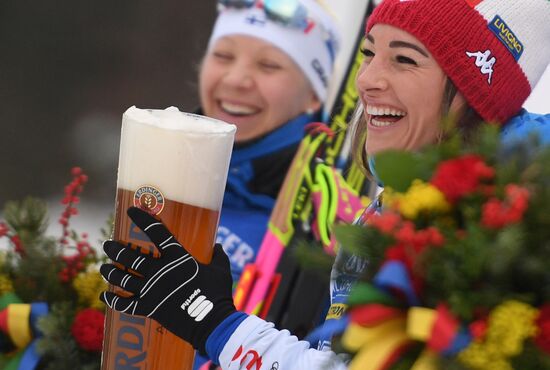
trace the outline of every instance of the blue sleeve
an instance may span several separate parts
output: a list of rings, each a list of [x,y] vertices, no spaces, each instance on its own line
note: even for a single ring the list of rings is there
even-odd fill
[[[206,351],[209,357],[215,364],[219,364],[219,357],[225,345],[235,330],[248,316],[248,315],[242,312],[235,312],[230,315],[215,328],[209,336],[206,342]]]
[[[537,134],[542,145],[550,145],[550,114],[538,114],[530,113],[523,109],[519,114],[514,117],[503,126],[501,135],[504,146],[509,146],[527,139],[533,134]]]

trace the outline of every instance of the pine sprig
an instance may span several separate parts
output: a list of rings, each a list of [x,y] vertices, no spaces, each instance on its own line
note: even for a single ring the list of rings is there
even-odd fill
[[[74,319],[75,307],[72,302],[65,301],[53,304],[51,308],[51,314],[40,319],[37,325],[44,335],[44,339],[39,339],[37,346],[37,350],[44,356],[47,364],[44,369],[47,370],[100,369],[100,360],[98,355],[81,351],[71,334],[71,326]]]
[[[48,225],[47,208],[47,204],[42,200],[32,197],[28,197],[21,201],[8,201],[3,210],[4,217],[7,223],[19,237],[23,245],[31,245],[35,244],[37,238],[42,237]]]
[[[8,224],[20,238],[24,253],[7,254],[4,269],[11,278],[17,295],[25,302],[40,301],[53,302],[64,299],[74,297],[74,292],[61,284],[58,278],[58,273],[62,267],[62,262],[60,258],[61,251],[55,239],[44,235],[47,224],[47,206],[45,202],[35,198],[29,197],[20,202],[14,201],[6,203],[4,214]]]
[[[369,261],[369,270],[373,270],[377,269],[382,261],[383,261],[385,248],[392,239],[387,236],[380,233],[375,229],[368,228],[358,225],[338,225],[335,229],[335,234],[337,239],[343,248],[349,253],[364,257]],[[368,248],[364,247],[368,243]]]
[[[58,222],[63,226],[62,236],[52,237],[45,234],[48,224],[47,204],[40,199],[29,197],[21,201],[11,201],[6,204],[3,213],[6,221],[0,222],[0,237],[8,238],[9,248],[0,255],[0,294],[11,293],[19,300],[27,304],[44,301],[49,309],[47,314],[30,323],[34,335],[40,334],[38,341],[38,351],[42,354],[37,370],[95,370],[100,368],[100,351],[102,337],[98,334],[90,335],[84,328],[93,327],[92,333],[102,333],[102,306],[97,308],[95,300],[83,299],[84,295],[90,293],[86,287],[93,290],[95,282],[99,280],[99,272],[93,268],[101,260],[89,243],[85,233],[78,234],[70,226],[70,218],[78,213],[76,206],[79,202],[79,196],[88,177],[78,168],[73,168],[72,173],[73,179],[65,189],[65,196],[62,203],[66,206]],[[0,349],[7,354],[14,351],[10,338],[1,334],[0,340],[8,341],[0,343]],[[4,368],[12,358],[2,353],[0,357],[0,368]],[[21,325],[29,325],[29,323],[17,323]]]

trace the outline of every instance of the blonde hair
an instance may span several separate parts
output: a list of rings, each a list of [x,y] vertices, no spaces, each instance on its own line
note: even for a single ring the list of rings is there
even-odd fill
[[[372,175],[368,169],[366,152],[365,147],[367,132],[367,122],[364,113],[364,107],[362,103],[358,101],[351,118],[350,127],[352,137],[351,152],[352,158],[359,168],[368,178],[372,180]]]

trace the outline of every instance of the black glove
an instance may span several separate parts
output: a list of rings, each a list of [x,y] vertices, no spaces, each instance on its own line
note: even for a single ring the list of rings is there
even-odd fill
[[[127,213],[137,226],[144,231],[160,252],[160,257],[156,258],[151,255],[144,254],[128,245],[109,240],[104,243],[103,248],[110,259],[124,266],[125,271],[112,264],[101,265],[100,273],[111,283],[135,295],[126,298],[111,292],[103,292],[99,298],[112,309],[129,314],[149,317],[154,319],[173,333],[188,342],[196,349],[204,353],[206,340],[210,334],[227,316],[236,311],[232,298],[232,281],[229,261],[220,244],[215,245],[212,261],[208,265],[199,263],[184,249],[162,223],[149,214],[139,208],[131,207]],[[129,269],[143,276],[143,278],[127,272]]]

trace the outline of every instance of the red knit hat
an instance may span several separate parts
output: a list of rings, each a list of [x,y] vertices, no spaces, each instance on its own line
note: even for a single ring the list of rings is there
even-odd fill
[[[546,68],[550,61],[550,0],[385,0],[376,9],[368,21],[367,32],[377,23],[388,24],[399,28],[413,35],[423,43],[468,102],[484,120],[504,123],[519,111]]]

